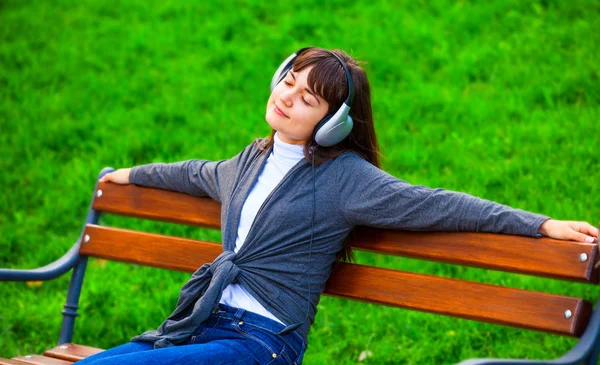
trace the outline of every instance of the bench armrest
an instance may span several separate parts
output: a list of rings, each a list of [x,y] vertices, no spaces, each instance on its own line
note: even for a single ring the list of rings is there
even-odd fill
[[[31,281],[48,280],[53,279],[63,274],[72,268],[79,258],[79,243],[76,243],[67,253],[57,260],[45,266],[39,268],[26,270],[18,269],[8,269],[0,268],[0,281]]]
[[[65,273],[76,265],[79,259],[79,249],[82,237],[80,237],[74,245],[59,259],[45,266],[34,269],[25,270],[21,269],[12,269],[0,268],[0,281],[36,281],[53,279]],[[85,222],[82,229],[82,235],[85,228],[86,224],[97,224],[100,214],[91,208],[94,200],[94,195],[93,195]],[[114,171],[113,168],[107,167],[101,171],[96,181],[95,192],[98,186],[98,180],[107,173]]]
[[[464,361],[456,365],[573,365],[588,364],[588,362],[582,363],[581,353],[579,356],[568,356],[571,352],[568,353],[568,354],[558,359],[552,360],[529,360],[521,359],[523,360],[509,359],[473,359]]]

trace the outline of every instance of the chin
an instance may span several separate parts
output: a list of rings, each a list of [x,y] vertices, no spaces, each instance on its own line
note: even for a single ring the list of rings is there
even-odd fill
[[[271,110],[267,110],[265,118],[266,121],[272,129],[277,130],[280,126],[278,120],[278,118],[279,116],[275,114],[275,112]]]

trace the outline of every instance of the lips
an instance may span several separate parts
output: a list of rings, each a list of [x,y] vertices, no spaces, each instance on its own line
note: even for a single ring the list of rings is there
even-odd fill
[[[274,111],[278,114],[284,117],[289,118],[281,109],[276,106],[278,105],[274,105]]]

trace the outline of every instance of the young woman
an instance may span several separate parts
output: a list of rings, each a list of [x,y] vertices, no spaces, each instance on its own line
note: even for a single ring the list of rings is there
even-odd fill
[[[231,159],[217,162],[194,160],[170,164],[153,164],[118,170],[103,177],[101,181],[122,184],[130,183],[177,191],[198,196],[208,196],[222,203],[222,230],[223,252],[213,263],[203,265],[182,288],[176,310],[157,329],[133,338],[131,342],[83,360],[78,364],[300,364],[306,347],[308,331],[314,319],[317,304],[335,260],[348,260],[352,254],[346,243],[349,234],[355,225],[414,230],[495,232],[591,242],[597,239],[598,230],[587,223],[559,221],[460,193],[411,185],[379,170],[378,147],[372,117],[369,84],[365,73],[356,61],[343,52],[309,48],[300,50],[285,61],[273,77],[272,92],[267,104],[266,121],[273,128],[270,138],[257,140]]]

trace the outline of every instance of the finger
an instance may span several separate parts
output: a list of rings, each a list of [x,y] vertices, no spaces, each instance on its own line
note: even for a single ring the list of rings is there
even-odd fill
[[[594,241],[594,237],[581,233],[573,233],[571,239],[580,242],[593,243]]]
[[[597,238],[598,236],[598,229],[590,224],[586,222],[578,222],[577,226],[576,226],[575,230],[587,236],[585,242],[593,243]]]
[[[587,234],[591,235],[592,236],[596,237],[596,239],[598,239],[599,233],[599,229],[586,222],[587,230]]]

